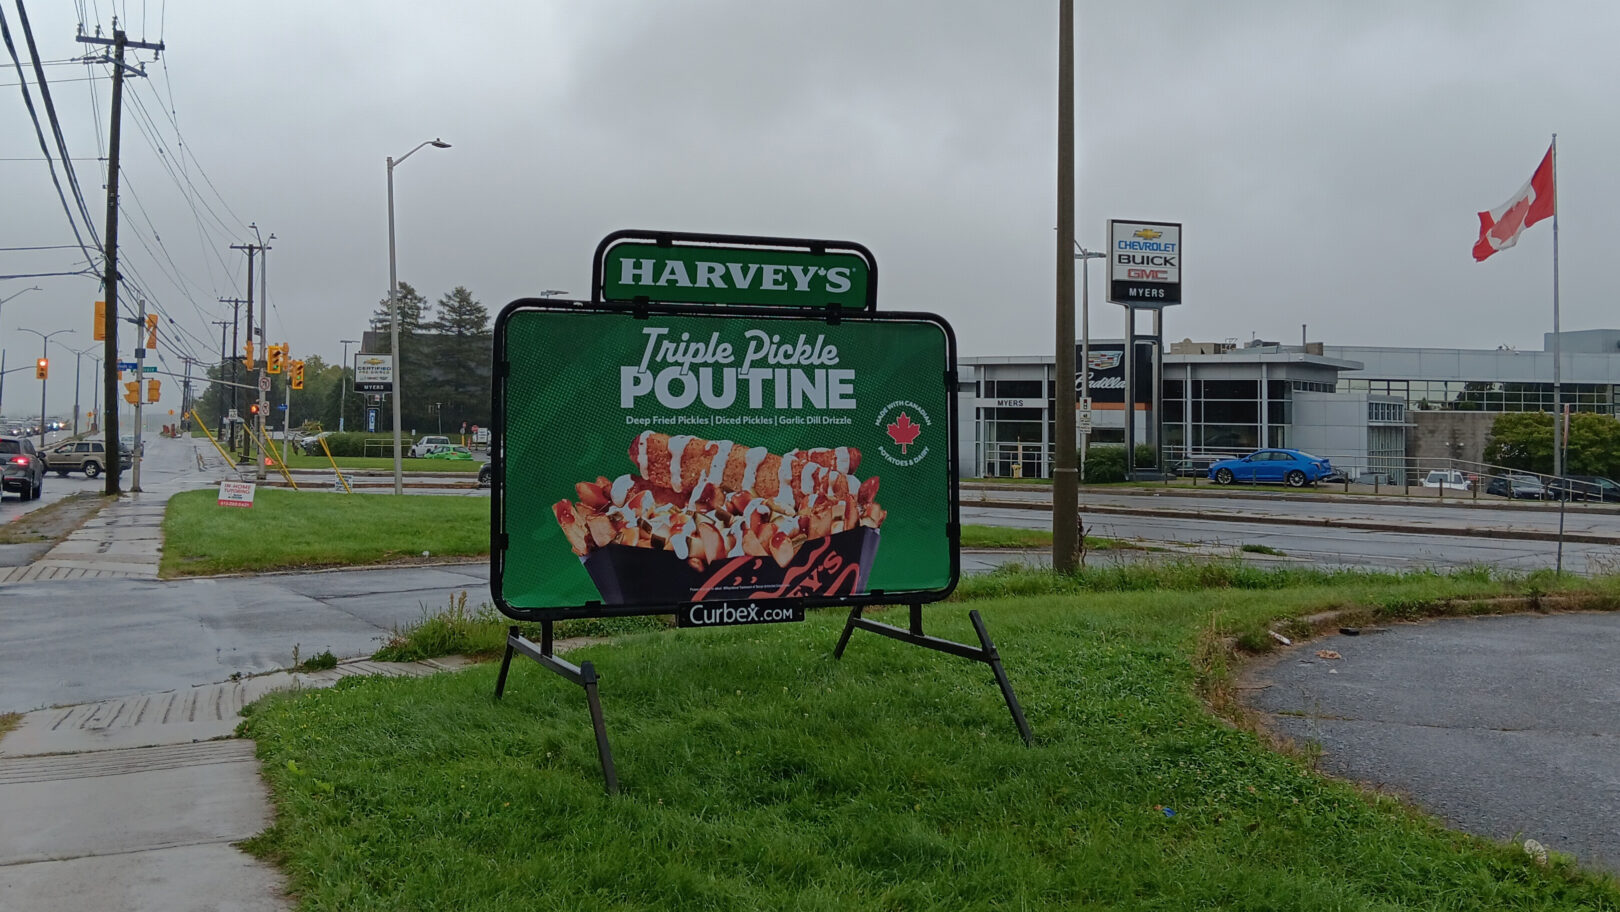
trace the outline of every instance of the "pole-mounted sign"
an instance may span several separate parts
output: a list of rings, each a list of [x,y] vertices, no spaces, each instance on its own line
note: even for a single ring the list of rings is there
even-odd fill
[[[1136,308],[1157,308],[1181,303],[1181,223],[1109,220],[1109,302]]]
[[[643,301],[806,308],[836,307],[846,310],[875,310],[876,301],[876,268],[870,252],[858,243],[672,232],[622,231],[607,236],[597,248],[593,266],[593,299],[614,302]]]

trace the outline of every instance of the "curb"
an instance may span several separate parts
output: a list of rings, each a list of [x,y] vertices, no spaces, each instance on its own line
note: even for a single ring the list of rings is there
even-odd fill
[[[1417,528],[1407,525],[1350,519],[1346,520],[1279,516],[1266,516],[1263,521],[1272,524],[1340,528],[1369,531],[1479,538],[1555,542],[1561,540],[1557,533],[1439,526]],[[1197,510],[1142,508],[1081,504],[1081,512],[1117,515],[1157,516],[1166,518],[1237,522],[1257,520],[1253,517],[1243,517]],[[1052,505],[1047,502],[975,500],[962,502],[964,506],[1030,510],[1050,512]],[[1609,545],[1620,545],[1620,537],[1571,532],[1563,534],[1562,540],[1571,543]]]

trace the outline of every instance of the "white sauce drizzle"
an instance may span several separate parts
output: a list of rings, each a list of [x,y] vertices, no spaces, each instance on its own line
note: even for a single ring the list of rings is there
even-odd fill
[[[721,488],[723,484],[725,468],[735,444],[730,441],[719,441],[715,443],[718,448],[710,464],[705,480],[717,488]]]
[[[671,479],[670,487],[677,492],[683,491],[682,482],[682,457],[687,444],[692,440],[692,436],[683,435],[679,436],[671,436],[668,442],[670,457],[669,467]]]
[[[632,477],[627,473],[618,477],[613,483],[611,490],[611,497],[614,504],[624,506],[630,489],[633,483]]]
[[[751,493],[757,493],[755,487],[757,470],[769,451],[764,447],[754,447],[747,451],[743,476],[743,489]]]
[[[801,452],[796,449],[785,453],[782,457],[778,472],[779,490],[779,496],[783,493],[791,492],[792,466],[793,459]]]
[[[652,432],[648,430],[638,435],[636,442],[636,460],[640,476],[646,478],[648,474],[648,448]]]

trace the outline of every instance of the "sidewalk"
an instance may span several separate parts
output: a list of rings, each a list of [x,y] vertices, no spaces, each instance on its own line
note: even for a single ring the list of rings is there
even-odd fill
[[[93,909],[144,910],[282,910],[292,907],[279,871],[246,855],[233,845],[266,829],[273,820],[251,741],[232,738],[243,706],[274,690],[326,687],[352,675],[420,676],[466,666],[466,660],[448,659],[399,664],[358,661],[314,673],[281,672],[230,682],[27,713],[17,729],[0,738],[0,911],[65,912]]]

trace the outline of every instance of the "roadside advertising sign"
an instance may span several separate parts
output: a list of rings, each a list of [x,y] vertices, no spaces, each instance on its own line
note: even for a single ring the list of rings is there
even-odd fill
[[[376,407],[366,407],[366,432],[373,433],[378,430],[378,417],[379,409]]]
[[[218,506],[243,507],[252,508],[254,499],[255,484],[250,482],[230,481],[222,481],[220,487],[218,498]]]
[[[505,307],[495,324],[495,443],[504,464],[493,489],[492,592],[501,611],[521,621],[672,612],[683,627],[800,620],[805,606],[934,601],[952,591],[959,575],[953,333],[942,318],[927,314],[852,312],[833,319],[799,310],[592,303],[527,298]]]
[[[1109,248],[1108,262],[1109,284],[1108,300],[1113,303],[1144,308],[1157,308],[1181,303],[1181,223],[1110,220],[1108,224]]]
[[[391,392],[393,372],[391,356],[386,353],[356,353],[354,365],[354,390],[362,392]]]
[[[593,300],[628,302],[644,301],[807,308],[876,309],[876,268],[871,254],[858,243],[665,232],[622,231],[610,235],[598,246],[593,265]]]

